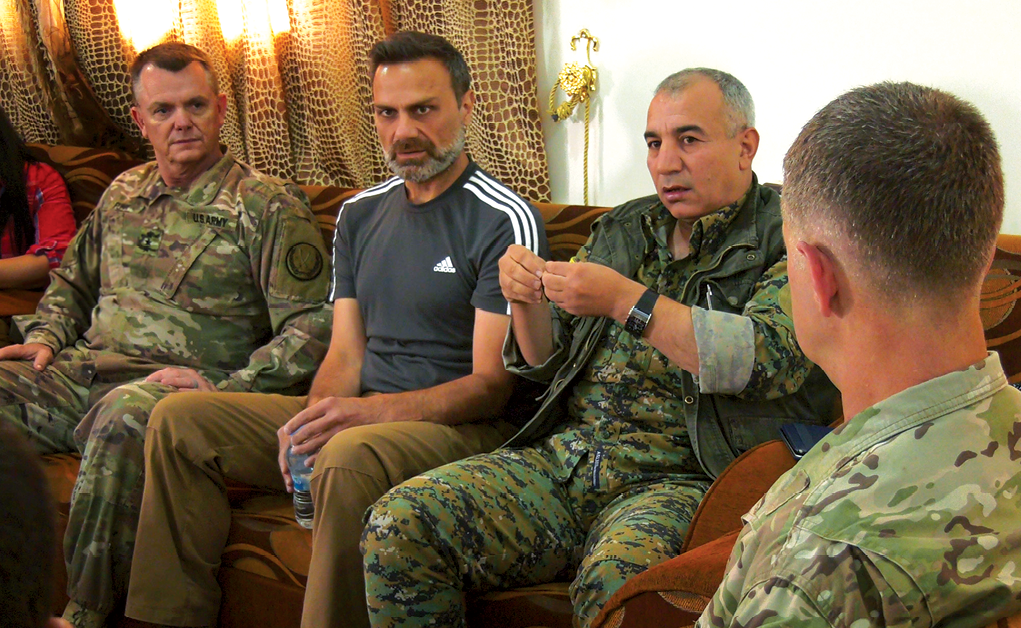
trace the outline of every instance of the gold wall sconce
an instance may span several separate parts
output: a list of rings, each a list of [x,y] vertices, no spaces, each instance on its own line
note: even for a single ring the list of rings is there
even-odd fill
[[[598,72],[591,62],[591,51],[599,51],[599,40],[584,28],[570,40],[571,49],[577,52],[577,45],[580,40],[585,40],[586,65],[582,66],[575,62],[567,63],[560,73],[551,91],[549,101],[549,113],[555,123],[571,117],[578,104],[583,103],[585,108],[584,121],[584,204],[589,204],[588,162],[591,92],[595,92]],[[555,104],[557,88],[562,89],[569,99],[559,105]]]

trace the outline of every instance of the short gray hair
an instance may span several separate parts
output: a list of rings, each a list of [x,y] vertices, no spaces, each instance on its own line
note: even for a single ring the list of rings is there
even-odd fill
[[[685,69],[670,75],[660,82],[656,89],[655,94],[665,93],[673,95],[679,94],[689,87],[694,80],[699,77],[705,77],[712,81],[719,87],[733,123],[732,134],[755,125],[755,113],[753,100],[745,85],[732,75],[726,72],[709,68],[700,67]]]
[[[148,48],[137,56],[129,69],[132,91],[136,104],[141,84],[141,73],[146,66],[151,65],[157,68],[174,73],[182,71],[193,62],[199,63],[203,69],[210,87],[215,95],[219,95],[219,88],[218,79],[211,60],[207,53],[194,46],[180,42],[166,42]]]

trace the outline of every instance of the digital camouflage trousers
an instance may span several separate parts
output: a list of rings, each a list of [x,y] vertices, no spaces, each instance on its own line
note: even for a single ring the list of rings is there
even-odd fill
[[[633,474],[632,480],[613,490],[597,490],[590,481],[593,474],[587,456],[568,475],[537,448],[502,449],[449,464],[412,479],[385,494],[369,511],[362,541],[368,607],[372,626],[466,626],[463,593],[571,580],[570,594],[578,622],[585,627],[608,599],[630,576],[679,554],[688,525],[706,488],[702,483]]]

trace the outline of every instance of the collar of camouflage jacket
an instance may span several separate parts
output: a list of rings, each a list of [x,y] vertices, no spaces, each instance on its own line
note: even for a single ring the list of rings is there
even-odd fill
[[[810,474],[814,479],[828,477],[848,460],[879,443],[909,429],[919,428],[928,421],[974,404],[995,394],[1008,384],[997,352],[988,352],[986,358],[962,371],[955,371],[908,388],[862,411],[837,428],[820,443],[820,453],[826,453],[816,464],[811,465]]]
[[[991,397],[1008,385],[997,353],[989,352],[984,360],[962,371],[955,371],[906,389],[860,412],[827,435],[787,473],[745,517],[746,522],[766,516],[778,508],[794,494],[818,485],[833,477],[838,470],[878,444],[910,429],[927,430],[926,424],[933,420]]]
[[[191,185],[186,188],[174,188],[167,185],[161,176],[155,162],[148,163],[150,171],[138,189],[137,196],[145,199],[151,203],[162,195],[167,195],[184,201],[192,205],[207,205],[211,203],[221,188],[229,172],[236,162],[232,154],[228,151],[211,167],[194,180]]]
[[[737,227],[734,220],[748,204],[753,211],[758,185],[754,172],[752,182],[748,190],[737,200],[730,204],[699,218],[694,224],[689,239],[690,257],[694,258],[701,255],[703,247],[708,251],[716,251],[731,233],[732,229]],[[676,224],[676,219],[672,216],[661,202],[656,202],[641,216],[643,232],[647,240],[654,242],[664,249],[669,249],[668,238],[670,232]]]

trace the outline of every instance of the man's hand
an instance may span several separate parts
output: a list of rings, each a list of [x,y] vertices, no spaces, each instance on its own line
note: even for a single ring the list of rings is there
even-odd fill
[[[286,428],[282,426],[277,431],[279,445],[278,454],[278,461],[283,479],[284,479],[286,491],[293,494],[293,480],[291,476],[288,463],[286,457],[287,450],[291,443],[290,434],[286,432]]]
[[[542,282],[547,298],[569,313],[578,316],[606,316],[620,321],[625,320],[630,309],[645,290],[644,286],[628,279],[609,267],[593,263],[547,262],[542,278]]]
[[[499,261],[500,274],[499,279],[504,298],[510,303],[542,303],[542,284],[541,279],[546,267],[546,262],[527,248],[523,246],[514,244],[509,246],[506,252]]]
[[[322,446],[337,433],[351,427],[382,422],[382,405],[386,395],[377,395],[370,397],[327,397],[315,403],[296,415],[277,431],[280,448],[278,458],[287,489],[291,493],[293,486],[286,460],[287,447],[293,445],[294,452],[300,454],[310,453],[307,463],[312,468]]]
[[[173,367],[167,367],[151,374],[146,378],[145,382],[159,383],[174,387],[179,390],[210,392],[217,392],[216,387],[199,373],[193,369]]]
[[[33,368],[39,371],[44,370],[52,361],[54,356],[51,348],[43,344],[37,343],[11,345],[0,349],[0,360],[33,360]]]

